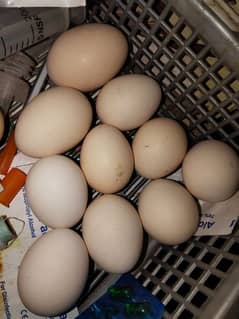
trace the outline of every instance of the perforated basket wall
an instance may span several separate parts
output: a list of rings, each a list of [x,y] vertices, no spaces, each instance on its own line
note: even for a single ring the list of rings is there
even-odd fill
[[[239,150],[239,120],[238,103],[239,85],[238,74],[227,66],[223,56],[219,56],[205,38],[205,34],[201,34],[173,7],[172,3],[186,2],[189,8],[196,1],[164,1],[101,1],[92,8],[90,19],[99,22],[105,22],[117,25],[129,37],[131,45],[130,64],[128,68],[135,72],[143,72],[157,79],[162,86],[165,94],[165,99],[160,111],[163,114],[179,120],[187,126],[188,130],[194,141],[199,139],[211,137],[225,140]],[[218,32],[216,25],[214,32]],[[227,41],[223,37],[220,41]]]
[[[90,1],[88,17],[90,22],[102,22],[114,24],[128,36],[130,45],[130,56],[124,72],[145,73],[158,80],[162,87],[164,94],[164,99],[158,114],[179,120],[185,127],[192,143],[205,138],[213,138],[223,140],[230,144],[234,149],[239,150],[239,89],[238,66],[233,67],[230,54],[237,56],[237,45],[233,46],[235,34],[229,31],[227,26],[199,1],[188,0],[168,1],[110,1]],[[176,247],[166,247],[155,244],[150,255],[134,274],[137,279],[164,303],[166,309],[164,318],[179,318],[183,319],[196,318],[225,318],[230,319],[239,318],[239,313],[237,305],[239,298],[239,243],[238,238],[239,230],[236,230],[230,237],[196,237],[191,241]],[[146,181],[142,177],[135,176],[129,186],[120,193],[132,201],[137,203],[137,197]],[[101,282],[105,280],[106,274],[96,271],[92,291]],[[229,55],[223,53],[218,38],[231,50]],[[206,27],[209,31],[203,33],[199,30]]]

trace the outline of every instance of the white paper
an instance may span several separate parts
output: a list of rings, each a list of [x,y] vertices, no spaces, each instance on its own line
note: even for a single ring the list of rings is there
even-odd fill
[[[27,174],[33,164],[39,160],[38,158],[35,158],[27,156],[20,152],[18,152],[14,158],[11,164],[11,167],[17,167],[23,171]]]
[[[169,179],[176,180],[174,181],[182,182],[183,180],[182,174],[182,170],[180,169],[177,170],[177,171],[167,177]]]
[[[201,218],[198,229],[195,235],[200,235],[198,236],[207,235],[226,235],[231,234],[237,222],[239,214],[239,190],[237,193],[227,200],[222,202],[215,203],[203,202],[200,203],[201,207]]]
[[[16,284],[18,268],[25,253],[34,241],[50,229],[41,223],[33,213],[27,203],[26,198],[25,190],[23,187],[8,208],[2,205],[0,207],[1,215],[7,215],[7,217],[17,217],[25,222],[24,230],[14,243],[8,248],[6,250],[0,251],[0,319],[15,319],[19,318],[30,319],[48,319],[48,317],[40,317],[29,312],[22,303],[19,297]],[[28,157],[19,152],[15,157],[12,163],[11,167],[17,167],[27,173],[31,167],[33,163],[37,161],[38,159]],[[76,308],[70,312],[56,317],[51,317],[51,319],[73,319],[77,317],[79,313],[78,309]],[[22,227],[22,223],[15,220],[10,221],[16,232],[19,233]]]
[[[0,7],[40,7],[75,7],[86,6],[86,0],[42,0],[38,1],[34,0],[0,0]]]

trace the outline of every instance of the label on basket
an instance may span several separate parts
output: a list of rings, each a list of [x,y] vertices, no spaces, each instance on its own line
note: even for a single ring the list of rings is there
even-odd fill
[[[226,235],[231,234],[237,222],[239,214],[239,191],[233,196],[225,201],[216,203],[202,202],[200,203],[201,207],[201,218],[198,229],[195,235]]]
[[[75,7],[86,6],[86,0],[41,0],[40,3],[41,7]],[[0,0],[0,7],[39,7],[39,2],[34,0]]]
[[[28,205],[24,188],[23,187],[12,202],[9,208],[2,205],[0,205],[1,215],[6,215],[9,217],[16,217],[25,222],[25,226],[19,237],[6,249],[0,251],[0,318],[13,319],[19,318],[26,319],[46,319],[46,317],[40,317],[29,312],[22,303],[18,294],[16,282],[17,282],[17,276],[18,268],[25,253],[35,240],[50,229],[41,223],[33,213]],[[12,163],[12,167],[18,167],[27,174],[32,165],[38,159],[31,158],[26,156],[19,152],[15,157]],[[50,317],[53,319],[74,319],[79,313],[78,309],[76,308],[70,312],[56,317]],[[18,234],[20,225],[16,223],[13,226]]]
[[[239,214],[239,191],[233,196],[227,200],[222,202],[214,203],[205,202],[200,200],[199,202],[201,209],[201,216],[199,226],[195,236],[199,236],[222,235],[226,235],[231,234],[237,222]],[[168,177],[169,178],[176,181],[181,182],[183,181],[181,170],[180,169]]]
[[[110,318],[119,319],[132,318],[157,319],[161,319],[163,315],[164,311],[164,307],[162,303],[145,288],[131,275],[127,274],[122,276],[113,286],[109,287],[103,296],[101,297],[79,316],[75,319],[85,319]]]

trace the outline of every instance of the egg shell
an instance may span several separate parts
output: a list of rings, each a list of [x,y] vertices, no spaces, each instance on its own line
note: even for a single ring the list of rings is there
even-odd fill
[[[188,152],[183,162],[182,173],[184,182],[189,191],[196,197],[205,201],[214,202],[224,201],[233,195],[239,188],[239,158],[236,152],[228,145],[222,141],[212,140],[204,141],[197,144]]]
[[[144,177],[151,179],[157,179],[168,175],[174,171],[182,162],[187,150],[187,138],[184,129],[174,120],[167,118],[156,118],[147,122],[139,128],[135,135],[132,145],[135,161],[135,167],[137,172]]]
[[[63,33],[55,42],[50,50],[47,61],[47,65],[49,77],[58,85],[75,88],[84,92],[93,90],[102,86],[117,74],[122,67],[128,55],[128,43],[123,33],[116,28],[110,25],[97,23],[92,23],[79,26],[71,29]]]
[[[97,97],[96,108],[97,113],[102,122],[112,125],[123,131],[130,130],[139,127],[155,113],[161,101],[161,90],[159,84],[154,80],[148,76],[140,74],[128,74],[113,79],[104,86]]]
[[[148,183],[139,196],[138,208],[143,226],[148,233],[154,238],[164,244],[171,245],[177,245],[189,239],[194,234],[198,227],[199,221],[199,210],[198,205],[190,193],[182,186],[174,181],[163,179],[159,179]]]
[[[71,227],[79,222],[86,208],[88,197],[88,190],[85,178],[79,166],[70,159],[61,155],[55,155],[41,159],[33,165],[28,174],[26,181],[26,193],[28,202],[34,213],[42,223],[52,228],[60,228]]]
[[[19,295],[25,307],[33,313],[42,316],[55,316],[66,312],[77,302],[85,286],[88,274],[89,259],[87,250],[83,241],[79,235],[71,230],[67,229],[59,229],[48,232],[36,240],[24,256],[19,268],[17,282]]]
[[[137,211],[127,200],[116,195],[103,195],[92,202],[87,209],[83,221],[83,237],[88,249],[90,255],[96,263],[106,271],[116,273],[123,273],[131,270],[138,260],[141,252],[143,240],[143,229]]]
[[[113,193],[118,191],[124,187],[128,182],[132,174],[134,166],[134,161],[131,148],[128,142],[122,133],[117,129],[109,125],[104,124],[97,126],[89,132],[84,141],[82,146],[80,160],[81,167],[89,185],[98,191],[104,193]]]
[[[41,93],[30,102],[25,108],[21,114],[17,122],[15,132],[15,137],[17,148],[26,155],[33,157],[44,157],[62,153],[70,149],[79,143],[83,139],[90,127],[92,120],[92,108],[86,97],[78,91],[70,88],[55,87]]]

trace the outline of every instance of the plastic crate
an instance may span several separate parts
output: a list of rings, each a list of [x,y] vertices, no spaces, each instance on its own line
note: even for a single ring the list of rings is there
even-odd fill
[[[88,1],[88,21],[110,23],[122,30],[128,37],[130,45],[130,56],[123,72],[145,73],[159,81],[163,90],[164,98],[157,114],[177,119],[186,128],[191,144],[206,138],[221,139],[239,151],[239,41],[238,34],[234,32],[201,0],[179,0],[133,1],[121,0],[115,1],[105,0],[103,1]],[[164,318],[175,318],[188,319],[192,318],[239,319],[239,226],[229,237],[195,237],[190,241],[175,247],[164,246],[154,241],[150,241],[146,257],[133,274],[140,282],[163,302],[165,306]],[[96,269],[91,276],[91,284],[79,308],[81,310],[99,295],[106,286],[117,277]],[[146,181],[143,177],[135,176],[130,183],[120,194],[136,203],[138,195]],[[79,148],[66,154],[79,162]],[[44,88],[48,85],[44,80],[44,71],[37,84]],[[11,109],[13,119],[20,109],[16,106]],[[130,138],[135,132],[128,132]],[[92,97],[96,96],[98,92],[93,92]],[[93,191],[92,198],[98,195]]]
[[[89,21],[103,22],[113,24],[119,28],[128,36],[130,45],[130,57],[125,72],[144,73],[158,80],[164,92],[164,100],[159,110],[159,114],[179,120],[187,130],[192,143],[207,138],[222,139],[231,145],[239,151],[239,65],[238,61],[239,51],[239,39],[233,31],[200,0],[136,1],[105,1],[91,1],[88,14]],[[163,318],[179,318],[183,319],[196,318],[214,318],[239,319],[239,228],[229,237],[195,237],[190,241],[175,247],[163,246],[153,242],[147,258],[133,274],[147,288],[163,302],[166,310]],[[136,202],[139,193],[145,182],[144,178],[136,177],[131,183],[121,194]],[[96,287],[102,276],[103,280],[102,287],[109,280],[101,273],[95,283]]]

